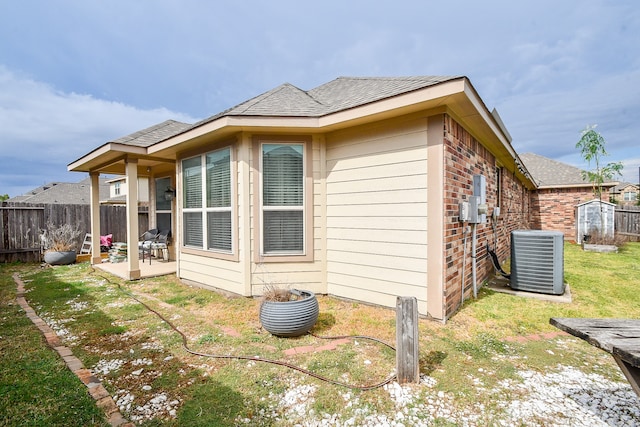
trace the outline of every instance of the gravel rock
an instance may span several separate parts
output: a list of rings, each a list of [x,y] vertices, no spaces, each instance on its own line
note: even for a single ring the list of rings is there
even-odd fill
[[[586,374],[573,367],[559,366],[553,371],[545,374],[532,371],[518,371],[519,380],[504,380],[491,390],[479,388],[479,393],[491,393],[495,398],[496,407],[490,411],[481,404],[463,408],[449,393],[432,390],[438,384],[434,378],[423,376],[419,385],[401,385],[395,382],[385,385],[384,389],[395,404],[395,413],[389,415],[376,413],[369,405],[360,405],[359,398],[350,391],[340,394],[351,414],[347,419],[337,414],[315,414],[311,410],[317,386],[291,384],[290,388],[279,396],[272,394],[269,399],[278,402],[267,410],[262,410],[258,416],[262,421],[278,422],[298,426],[358,426],[419,427],[450,423],[457,426],[479,427],[489,424],[499,426],[569,426],[573,427],[640,426],[640,400],[627,383],[613,382],[597,374]],[[257,421],[247,418],[238,418],[237,424],[253,425]]]

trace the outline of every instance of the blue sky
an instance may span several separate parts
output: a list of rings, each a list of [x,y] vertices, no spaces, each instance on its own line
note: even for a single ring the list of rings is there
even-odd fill
[[[104,143],[168,119],[192,122],[215,114],[286,82],[306,91],[340,76],[465,75],[469,78],[489,109],[497,108],[513,138],[513,147],[520,153],[533,152],[586,169],[575,146],[585,125],[594,124],[607,141],[608,161],[622,161],[625,165],[623,180],[637,182],[640,159],[640,5],[636,0],[600,1],[579,0],[495,1],[459,1],[403,0],[374,2],[357,0],[294,1],[104,0],[0,0],[0,193],[15,196],[50,181],[78,182],[87,175],[67,172],[65,166]]]

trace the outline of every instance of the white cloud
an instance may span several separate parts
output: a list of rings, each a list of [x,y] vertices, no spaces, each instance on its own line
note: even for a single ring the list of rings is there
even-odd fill
[[[580,137],[580,132],[587,124],[598,124],[598,130],[605,138],[611,160],[621,160],[638,154],[638,146],[636,136],[637,118],[640,113],[640,86],[631,82],[640,81],[640,68],[610,75],[601,79],[567,88],[551,88],[534,94],[522,93],[505,99],[497,106],[514,139],[514,147],[520,152],[532,151],[553,158],[568,156],[576,152],[575,145]]]
[[[196,119],[165,109],[142,110],[124,104],[95,98],[89,95],[61,92],[46,84],[16,74],[0,65],[0,144],[2,148],[3,166],[0,176],[0,194],[18,195],[49,181],[71,181],[83,179],[81,174],[68,175],[66,165],[106,142],[169,119],[192,122]]]
[[[622,160],[624,167],[623,172],[622,170],[623,177],[618,180],[628,182],[636,184],[640,184],[640,157],[636,157],[634,158],[626,159]]]

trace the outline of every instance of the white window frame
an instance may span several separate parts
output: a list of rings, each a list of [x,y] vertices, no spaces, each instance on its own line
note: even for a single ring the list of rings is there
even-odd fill
[[[181,159],[181,166],[185,160],[196,158],[200,158],[201,178],[201,199],[202,205],[198,208],[187,208],[182,206],[181,218],[184,225],[184,215],[187,213],[200,213],[202,224],[202,246],[186,245],[183,236],[182,247],[227,255],[236,253],[237,228],[235,210],[235,181],[234,170],[235,154],[232,146],[226,146],[196,156],[192,156]],[[231,191],[229,207],[207,207],[206,155],[227,149],[229,151],[230,171],[230,189]],[[227,250],[209,247],[208,224],[207,217],[210,212],[230,212],[231,220],[231,249]],[[184,198],[186,196],[186,189],[183,189]]]

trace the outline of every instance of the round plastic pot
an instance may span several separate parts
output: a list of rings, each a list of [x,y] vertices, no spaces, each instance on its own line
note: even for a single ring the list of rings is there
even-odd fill
[[[49,264],[54,265],[65,265],[74,263],[76,260],[76,251],[49,251],[44,253],[44,261]]]
[[[308,332],[315,324],[317,320],[319,312],[319,308],[316,296],[313,292],[292,290],[292,293],[299,293],[301,297],[297,300],[280,302],[281,301],[270,301],[266,300],[261,303],[259,316],[263,327],[269,332],[274,335],[284,337],[293,337],[302,335]]]

